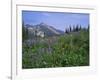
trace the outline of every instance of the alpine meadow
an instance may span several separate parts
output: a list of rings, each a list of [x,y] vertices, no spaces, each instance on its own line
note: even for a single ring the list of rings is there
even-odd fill
[[[44,68],[69,67],[90,66],[89,65],[89,31],[90,27],[89,22],[89,14],[87,13],[78,13],[60,12],[54,12],[36,11],[31,11],[23,10],[22,13],[22,67],[23,69],[40,68]]]

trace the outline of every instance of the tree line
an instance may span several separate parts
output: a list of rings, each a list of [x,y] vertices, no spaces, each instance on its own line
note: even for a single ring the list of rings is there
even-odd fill
[[[83,30],[89,30],[89,24],[87,28],[84,27],[84,28],[80,25],[72,25],[74,26],[70,25],[68,25],[70,26],[65,29],[65,33],[76,32]]]

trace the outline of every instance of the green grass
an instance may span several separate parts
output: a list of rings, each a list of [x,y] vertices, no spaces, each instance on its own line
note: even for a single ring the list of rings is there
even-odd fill
[[[57,67],[65,67],[82,66],[88,66],[89,64],[89,32],[87,31],[81,30],[83,31],[75,32],[74,32],[60,36],[55,36],[56,40],[54,41],[55,40],[51,37],[49,40],[50,40],[51,38],[51,42],[49,42],[48,39],[45,38],[41,41],[36,44],[34,44],[31,46],[23,45],[22,52],[23,50],[22,57],[22,67],[25,68],[40,68]]]

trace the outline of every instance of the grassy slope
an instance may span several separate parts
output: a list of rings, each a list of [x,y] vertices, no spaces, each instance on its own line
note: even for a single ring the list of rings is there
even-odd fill
[[[88,66],[89,64],[89,35],[88,31],[82,31],[78,32],[75,32],[58,37],[56,36],[55,38],[46,39],[46,38],[41,41],[42,42],[38,42],[38,44],[33,45],[29,47],[27,46],[23,46],[23,55],[22,59],[23,59],[22,61],[23,65],[22,63],[23,68],[37,68],[54,67],[63,67],[80,66]],[[51,39],[51,41],[49,40]]]

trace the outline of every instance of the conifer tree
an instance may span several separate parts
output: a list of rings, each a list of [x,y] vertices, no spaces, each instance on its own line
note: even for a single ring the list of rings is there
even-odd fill
[[[24,25],[24,20],[22,23],[22,41],[26,40],[27,38],[28,40],[28,30]]]
[[[69,33],[68,29],[66,27],[65,33]]]
[[[69,31],[72,32],[71,25],[69,27]]]
[[[77,23],[76,28],[76,32],[79,31],[79,25]]]
[[[88,32],[89,30],[90,25],[88,23]]]
[[[80,24],[79,30],[83,29],[82,28]]]
[[[25,39],[25,31],[24,24],[24,20],[22,23],[22,41],[26,40]]]

